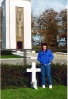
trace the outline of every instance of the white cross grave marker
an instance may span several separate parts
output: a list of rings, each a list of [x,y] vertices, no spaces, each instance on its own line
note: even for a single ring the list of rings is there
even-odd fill
[[[33,87],[33,88],[37,89],[37,83],[36,76],[36,72],[40,72],[42,70],[40,68],[36,68],[36,62],[32,62],[32,68],[31,69],[27,69],[27,72],[32,72],[32,76],[31,83]]]

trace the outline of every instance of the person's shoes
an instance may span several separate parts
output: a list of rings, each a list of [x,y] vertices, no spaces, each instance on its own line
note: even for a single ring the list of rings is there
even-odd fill
[[[45,85],[42,85],[42,88],[45,88]]]
[[[52,85],[49,85],[49,88],[52,89]]]

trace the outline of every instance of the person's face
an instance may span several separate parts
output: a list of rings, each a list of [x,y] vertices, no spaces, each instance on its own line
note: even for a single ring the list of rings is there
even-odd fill
[[[43,47],[44,52],[47,48],[47,46],[43,46]]]

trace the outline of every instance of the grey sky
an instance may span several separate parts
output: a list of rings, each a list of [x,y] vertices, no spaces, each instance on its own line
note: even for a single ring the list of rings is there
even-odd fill
[[[59,12],[64,9],[67,8],[67,0],[32,0],[31,4],[32,2],[31,6],[32,5],[31,9],[32,7],[32,11],[34,15],[38,15],[42,13],[43,11],[47,9],[52,8],[56,11]]]
[[[0,0],[0,5],[1,7],[1,2],[4,0]]]

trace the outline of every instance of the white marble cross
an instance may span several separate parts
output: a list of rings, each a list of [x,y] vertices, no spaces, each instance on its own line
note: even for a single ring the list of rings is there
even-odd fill
[[[36,89],[37,89],[37,83],[36,76],[36,72],[41,72],[41,69],[40,68],[36,68],[36,62],[32,62],[32,68],[31,69],[27,69],[27,72],[32,72],[32,76],[31,83],[35,85],[32,86]]]

